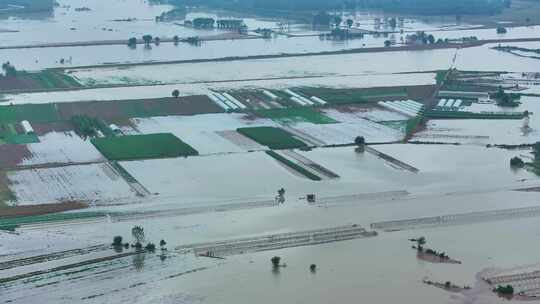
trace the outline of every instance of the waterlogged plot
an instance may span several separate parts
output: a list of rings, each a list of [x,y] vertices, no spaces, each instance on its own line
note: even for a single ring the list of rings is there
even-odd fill
[[[21,166],[28,166],[49,164],[53,163],[60,164],[67,164],[87,162],[99,162],[105,160],[96,148],[88,141],[83,140],[73,132],[51,132],[39,137],[39,142],[25,145],[0,145],[0,168],[9,168]]]
[[[302,148],[308,145],[295,137],[290,133],[280,128],[272,127],[253,127],[251,128],[238,128],[237,130],[240,134],[244,135],[261,144],[267,146],[272,149],[289,149]]]
[[[91,204],[112,204],[125,203],[136,199],[136,194],[118,173],[107,164],[93,164],[89,165],[79,165],[42,169],[31,169],[6,172],[9,186],[16,198],[17,205],[29,205],[51,203],[67,201],[82,201]]]
[[[285,124],[297,122],[310,122],[316,124],[327,124],[336,123],[337,121],[311,108],[305,107],[296,107],[294,108],[270,109],[255,111],[256,115],[267,118],[269,118],[279,123],[285,123]]]
[[[291,127],[295,130],[299,136],[303,135],[309,138],[314,138],[322,145],[352,144],[357,136],[363,136],[368,143],[383,143],[396,142],[402,140],[405,135],[403,130],[394,128],[366,120],[367,119],[358,119],[357,121],[350,123],[341,123],[325,125],[317,125],[305,123],[299,123]]]
[[[163,133],[159,134],[139,135],[131,135],[115,137],[97,138],[92,139],[92,142],[100,152],[101,152],[110,160],[131,160],[140,159],[161,158],[185,156],[193,156],[198,155],[197,151],[170,133]]]
[[[255,119],[244,114],[233,113],[229,114],[212,114],[189,116],[175,116],[143,118],[135,118],[130,120],[137,132],[145,134],[169,132],[186,142],[201,154],[212,154],[217,153],[240,152],[261,148],[253,145],[241,145],[241,137],[236,143],[233,138],[241,136],[239,134],[228,136],[223,136],[229,131],[234,132],[238,128],[252,126],[275,126],[276,124],[267,119]]]
[[[188,158],[175,158],[120,162],[123,167],[152,193],[157,193],[161,198],[173,197],[175,206],[194,204],[229,204],[233,202],[252,202],[273,200],[277,190],[285,185],[295,185],[294,190],[304,194],[308,192],[313,183],[306,178],[293,174],[286,168],[263,152],[254,152],[250,153],[243,153],[227,154]]]
[[[367,108],[363,107],[345,106],[346,107],[330,108],[326,108],[322,110],[324,114],[332,119],[345,123],[353,123],[361,121],[364,119],[375,122],[382,122],[403,121],[410,118],[400,113],[376,107],[371,107]]]

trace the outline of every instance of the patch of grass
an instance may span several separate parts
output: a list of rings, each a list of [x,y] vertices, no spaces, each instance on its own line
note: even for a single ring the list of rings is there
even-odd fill
[[[337,121],[311,108],[305,107],[297,107],[293,108],[279,108],[260,110],[254,111],[257,115],[262,117],[269,118],[279,123],[304,122],[310,122],[316,124],[326,124],[337,123]]]
[[[3,143],[12,144],[22,144],[35,143],[39,142],[37,135],[33,134],[18,133],[14,123],[0,123],[0,139]]]
[[[267,146],[272,149],[290,149],[308,147],[305,143],[297,139],[290,133],[280,128],[270,127],[252,127],[248,128],[242,128],[236,129],[239,133],[263,145]]]
[[[499,113],[479,113],[463,111],[445,111],[433,110],[425,113],[425,118],[436,119],[522,119],[525,114],[516,112],[514,113],[505,113],[507,114]]]
[[[365,103],[369,103],[371,99],[391,97],[398,98],[405,98],[409,96],[406,89],[399,87],[373,88],[357,89],[341,89],[317,87],[310,87],[308,88],[299,88],[298,91],[307,96],[316,96],[331,104],[346,104]]]
[[[40,85],[39,89],[51,89],[66,88],[81,87],[82,85],[72,77],[61,72],[54,70],[44,70],[37,72],[21,72],[21,77],[27,77],[32,79],[36,81]]]
[[[0,123],[10,123],[19,122],[25,120],[32,122],[52,122],[60,120],[55,104],[23,104],[21,105],[14,105],[0,106]]]
[[[135,135],[100,138],[95,138],[91,140],[94,145],[107,159],[120,161],[123,160],[129,160],[176,157],[181,156],[191,156],[198,155],[198,151],[182,141],[172,134],[168,133],[157,133],[159,134]]]
[[[102,217],[106,215],[105,213],[101,212],[76,212],[72,213],[59,213],[43,215],[22,217],[2,219],[0,219],[0,230],[13,230],[21,225],[30,224],[44,223],[49,222],[62,221],[93,218]]]
[[[270,150],[271,151],[266,151],[266,155],[267,154],[273,158],[287,166],[296,171],[302,175],[312,180],[316,181],[320,181],[321,179],[320,177],[314,174],[295,163],[284,157],[275,152]]]

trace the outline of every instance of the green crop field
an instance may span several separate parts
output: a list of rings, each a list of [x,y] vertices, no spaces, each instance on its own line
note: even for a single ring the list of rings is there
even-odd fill
[[[134,135],[113,137],[95,138],[91,140],[94,145],[107,159],[120,161],[125,160],[150,159],[155,158],[162,158],[199,155],[196,150],[173,135],[169,133],[158,133],[160,134]]]
[[[283,129],[272,127],[251,127],[249,128],[242,128],[236,129],[239,133],[263,145],[267,146],[272,149],[290,149],[306,147],[307,145],[303,142],[297,139],[291,134]]]
[[[266,151],[266,155],[267,154],[273,158],[304,176],[314,181],[320,181],[321,179],[320,177],[314,174],[286,158],[273,151]]]
[[[68,88],[72,88],[81,87],[82,85],[72,77],[61,72],[50,70],[42,70],[44,71],[30,73],[26,72],[21,72],[21,77],[27,77],[35,81],[40,85],[39,89],[51,89]]]
[[[519,112],[511,113],[479,113],[463,111],[445,111],[433,110],[425,113],[425,117],[431,119],[522,119],[524,116],[524,114]]]
[[[0,106],[0,123],[8,123],[19,122],[23,120],[27,120],[31,122],[51,122],[58,121],[59,117],[58,113],[54,104],[24,104],[20,105],[14,105]]]
[[[4,219],[0,219],[0,230],[14,230],[21,225],[35,224],[42,223],[60,221],[64,221],[82,219],[96,218],[105,216],[107,214],[100,212],[70,212],[68,213],[59,213],[44,215],[31,216],[11,218]]]
[[[304,122],[310,122],[316,124],[327,124],[336,123],[338,122],[311,108],[305,107],[295,107],[293,108],[281,108],[269,109],[254,111],[257,115],[265,118],[269,118],[279,123]]]
[[[317,87],[310,87],[308,88],[301,88],[297,90],[307,96],[316,96],[324,100],[330,104],[343,104],[366,103],[370,102],[370,99],[389,97],[395,97],[404,98],[408,97],[407,91],[403,88],[391,88],[393,87],[384,88],[351,89],[340,89]]]

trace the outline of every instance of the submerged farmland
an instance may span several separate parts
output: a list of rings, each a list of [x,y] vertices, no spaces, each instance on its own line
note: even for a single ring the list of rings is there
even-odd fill
[[[538,250],[540,167],[540,61],[534,56],[540,30],[535,15],[540,6],[532,1],[514,0],[498,15],[419,17],[345,7],[330,15],[331,28],[312,28],[312,14],[300,10],[277,16],[199,8],[186,8],[157,1],[121,0],[60,0],[46,17],[0,16],[2,72],[0,76],[0,303],[25,304],[56,303],[197,303],[201,304],[246,303],[383,303],[465,303],[486,304],[538,302]],[[495,291],[509,291],[512,284],[514,297],[500,297]],[[448,264],[448,255],[463,263]]]

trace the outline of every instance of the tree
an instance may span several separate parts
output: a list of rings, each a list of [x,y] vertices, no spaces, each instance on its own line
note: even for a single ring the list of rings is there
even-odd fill
[[[155,45],[158,46],[160,43],[160,38],[159,37],[155,37],[154,40]]]
[[[165,240],[162,239],[159,244],[161,248],[161,250],[166,250],[165,245],[166,247],[166,243],[167,244]]]
[[[434,44],[435,43],[435,39],[433,35],[431,34],[430,33],[427,37],[427,39],[430,44]]]
[[[175,98],[178,98],[180,94],[179,90],[178,89],[174,89],[172,92],[172,96]]]
[[[516,157],[511,158],[510,162],[510,166],[513,168],[523,168],[525,165],[524,161],[520,158],[516,156]]]
[[[339,28],[342,22],[342,18],[341,17],[336,15],[336,16],[333,17],[333,21],[336,29]]]
[[[390,47],[392,43],[390,40],[385,40],[384,43],[385,48],[386,47]]]
[[[128,46],[131,48],[136,48],[137,43],[137,39],[134,37],[132,37],[128,39]]]
[[[310,267],[310,271],[314,273],[316,270],[316,266],[317,268],[316,264],[311,264]]]
[[[173,36],[173,39],[174,45],[178,45],[178,44],[180,40],[179,36],[178,35],[174,35],[176,36]]]
[[[153,38],[152,35],[147,34],[147,35],[142,36],[142,38],[144,42],[148,47],[152,41]]]
[[[353,26],[354,22],[353,20],[349,18],[349,19],[346,20],[347,26],[349,29]]]
[[[15,67],[14,67],[9,61],[2,64],[2,69],[4,72],[5,76],[10,76],[14,77],[17,75],[17,71]]]
[[[417,238],[409,239],[409,241],[418,243],[417,244],[417,247],[416,247],[418,251],[423,251],[423,247],[426,243],[426,240],[424,236]]]
[[[156,247],[155,244],[151,243],[148,243],[145,247],[146,250],[151,253],[155,252]]]
[[[499,26],[496,30],[497,34],[503,34],[507,33],[507,29],[505,27]]]
[[[274,268],[275,268],[279,267],[281,258],[279,256],[275,256],[271,258],[271,262]]]
[[[389,24],[392,29],[395,29],[397,25],[397,22],[395,16],[393,19],[392,17],[389,21]]]
[[[365,138],[362,136],[357,136],[355,139],[355,143],[357,146],[356,151],[359,152],[364,152],[365,146]]]
[[[132,235],[136,242],[136,243],[140,243],[139,244],[144,241],[145,236],[143,227],[141,226],[134,226],[132,229]]]
[[[123,240],[122,236],[115,236],[113,239],[113,241],[112,246],[119,247],[119,246],[123,246],[122,241]]]

